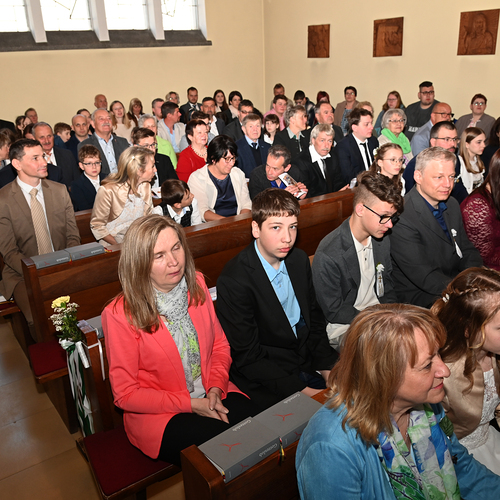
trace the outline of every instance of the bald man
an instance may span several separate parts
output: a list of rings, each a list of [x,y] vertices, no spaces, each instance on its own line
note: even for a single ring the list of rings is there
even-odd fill
[[[411,141],[411,149],[414,157],[420,152],[429,147],[430,139],[430,132],[432,127],[437,123],[443,121],[452,121],[453,115],[451,108],[447,103],[440,102],[435,104],[430,117],[430,120],[425,124],[416,132]]]
[[[106,96],[102,94],[97,94],[94,101],[94,105],[96,109],[106,109],[108,108],[108,104]]]

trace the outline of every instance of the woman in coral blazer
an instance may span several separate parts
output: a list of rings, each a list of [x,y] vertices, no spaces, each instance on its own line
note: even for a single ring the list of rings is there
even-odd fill
[[[150,457],[180,464],[180,451],[193,443],[199,445],[247,417],[255,413],[252,403],[229,381],[230,347],[215,314],[210,294],[201,274],[196,273],[182,228],[169,218],[152,215],[137,220],[131,225],[122,246],[119,268],[119,275],[123,291],[103,312],[103,322],[111,383],[116,405],[124,410],[124,425],[130,442]]]

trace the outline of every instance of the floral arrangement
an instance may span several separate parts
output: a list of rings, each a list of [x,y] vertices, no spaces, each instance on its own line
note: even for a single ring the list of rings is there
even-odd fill
[[[56,328],[57,336],[60,340],[61,346],[63,343],[76,343],[84,340],[83,334],[77,325],[77,310],[78,304],[70,302],[70,296],[61,296],[53,301],[51,306],[54,310],[55,314],[49,317]]]

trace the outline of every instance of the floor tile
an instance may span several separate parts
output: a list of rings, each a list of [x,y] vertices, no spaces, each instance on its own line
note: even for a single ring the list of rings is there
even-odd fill
[[[0,353],[0,386],[11,383],[12,382],[29,376],[33,376],[29,363],[24,353],[20,347],[19,349],[10,350],[6,352]]]
[[[98,500],[100,497],[87,464],[74,445],[72,449],[51,458],[0,481],[0,498],[20,500],[31,500],[35,499],[46,500]]]
[[[0,318],[0,353],[9,351],[20,348],[19,344],[12,331],[10,323],[3,318]]]
[[[164,481],[156,483],[148,488],[147,491],[148,500],[185,500],[184,487],[182,473],[179,473],[174,476]]]
[[[7,425],[53,407],[52,403],[47,395],[41,388],[39,393],[36,383],[31,373],[27,377],[11,382],[0,387],[0,401],[8,403],[0,405],[0,427]]]
[[[54,407],[0,428],[0,480],[62,453],[75,447],[75,443]]]

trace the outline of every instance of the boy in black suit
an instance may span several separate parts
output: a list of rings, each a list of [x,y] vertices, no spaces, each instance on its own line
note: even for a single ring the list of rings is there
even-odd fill
[[[101,181],[105,176],[101,174],[101,160],[99,151],[94,145],[85,145],[78,151],[79,161],[79,168],[83,171],[80,176],[71,184],[70,193],[75,212],[83,210],[92,209],[94,204],[96,193]]]
[[[217,314],[231,346],[232,364],[229,378],[263,410],[299,390],[311,396],[323,388],[337,356],[328,343],[325,318],[316,301],[308,256],[302,250],[293,248],[297,234],[297,219],[300,212],[299,203],[293,195],[282,189],[268,189],[256,195],[252,205],[252,231],[255,241],[246,248],[226,265],[217,282]]]

